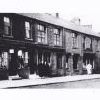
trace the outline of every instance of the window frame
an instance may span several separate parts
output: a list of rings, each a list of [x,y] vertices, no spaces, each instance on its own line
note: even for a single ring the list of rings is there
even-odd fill
[[[4,27],[4,32],[3,36],[8,37],[13,37],[12,34],[12,22],[10,18],[11,17],[5,16],[3,17]],[[8,30],[8,34],[7,32]],[[10,32],[9,33],[9,31],[10,31]]]
[[[32,34],[31,23],[29,21],[25,21],[24,26],[25,24],[25,39],[29,40],[33,40]],[[28,38],[27,36],[27,31],[29,36]]]
[[[41,43],[45,44],[46,42],[45,43],[46,39],[46,26],[42,24],[37,24],[37,32],[38,30],[37,38],[37,42],[39,43]]]
[[[92,50],[92,38],[91,37],[85,37],[84,43],[85,43],[85,48],[84,48],[86,50],[86,49],[89,49]],[[86,38],[87,39],[90,40],[87,42]],[[88,45],[89,44],[89,46]],[[87,44],[88,43],[88,44]],[[89,44],[90,43],[90,44]]]
[[[60,33],[60,29],[56,28],[53,29],[54,37],[54,45],[60,46],[60,41],[61,43],[60,38],[61,34]]]
[[[72,34],[72,39],[73,43],[72,44],[72,48],[78,48],[78,34],[74,32]]]
[[[5,65],[8,70],[9,65],[9,53],[6,51],[1,51],[0,54],[0,68],[3,68]]]

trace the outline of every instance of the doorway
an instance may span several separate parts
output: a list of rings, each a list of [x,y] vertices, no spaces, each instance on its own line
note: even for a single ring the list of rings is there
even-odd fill
[[[9,67],[8,71],[9,69],[9,74],[10,76],[17,75],[17,70],[18,66],[17,59],[18,55],[17,57],[17,52],[13,52],[15,53],[10,53],[9,58]]]
[[[79,54],[74,54],[73,57],[73,69],[77,69],[77,65],[79,57]]]
[[[84,53],[83,60],[84,65],[91,64],[92,66],[93,69],[94,67],[94,62],[95,54],[88,53]]]

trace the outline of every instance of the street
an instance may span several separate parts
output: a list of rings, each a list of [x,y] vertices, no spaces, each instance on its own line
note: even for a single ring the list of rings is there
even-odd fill
[[[28,89],[59,89],[70,88],[74,89],[72,88],[100,88],[100,79],[92,79],[90,80],[85,80],[72,82],[60,83],[53,84],[43,85],[33,86],[19,87],[21,89],[27,88]]]

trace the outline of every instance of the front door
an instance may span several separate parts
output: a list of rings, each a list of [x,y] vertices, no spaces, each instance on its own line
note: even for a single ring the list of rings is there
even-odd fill
[[[17,75],[17,70],[18,66],[17,59],[17,53],[15,52],[10,54],[9,65],[9,74],[10,76]]]
[[[77,69],[77,65],[79,57],[79,55],[78,54],[74,54],[73,57],[73,69]]]
[[[61,54],[57,54],[57,67],[58,69],[62,68],[62,55]]]

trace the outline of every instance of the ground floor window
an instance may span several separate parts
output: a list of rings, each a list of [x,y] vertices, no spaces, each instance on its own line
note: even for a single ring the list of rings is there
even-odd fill
[[[7,69],[8,67],[8,52],[1,52],[0,55],[0,67],[5,67],[5,65]]]
[[[23,59],[24,63],[24,64],[28,64],[29,60],[29,57],[28,52],[20,50],[18,52],[18,56],[19,56]]]
[[[29,61],[28,62],[29,59],[28,52],[24,52],[24,61],[27,65]]]
[[[50,63],[50,52],[38,52],[38,63],[45,62]]]

